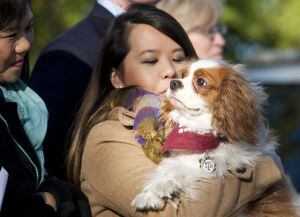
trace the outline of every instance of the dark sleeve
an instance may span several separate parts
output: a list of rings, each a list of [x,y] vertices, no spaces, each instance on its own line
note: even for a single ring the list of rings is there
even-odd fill
[[[6,189],[3,202],[0,216],[3,217],[23,216],[30,217],[55,217],[57,216],[53,208],[45,203],[44,200],[41,195],[37,194],[27,194],[19,192],[17,192],[12,189]]]
[[[37,61],[33,71],[32,76],[29,82],[29,86],[40,95],[45,102],[49,112],[49,120],[48,129],[44,144],[44,149],[46,161],[46,167],[49,174],[54,175],[65,180],[65,169],[64,167],[66,152],[68,148],[67,140],[67,136],[70,130],[70,127],[78,110],[82,98],[91,74],[92,69],[78,58],[70,53],[69,52],[58,50],[47,52],[41,55]]]

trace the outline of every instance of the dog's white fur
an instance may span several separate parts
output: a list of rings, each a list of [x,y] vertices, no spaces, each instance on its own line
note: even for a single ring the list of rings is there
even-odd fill
[[[158,210],[163,208],[167,199],[172,199],[176,193],[191,199],[201,196],[195,193],[197,188],[202,187],[195,183],[197,180],[210,179],[219,176],[219,177],[226,176],[229,170],[234,170],[243,164],[255,166],[255,161],[264,153],[274,151],[276,144],[274,143],[259,145],[256,146],[241,142],[239,145],[221,143],[217,148],[209,152],[209,157],[214,159],[216,166],[215,172],[208,173],[199,167],[199,159],[204,159],[204,153],[188,155],[178,155],[174,157],[164,158],[153,173],[148,175],[142,192],[136,196],[132,202],[132,206],[139,210],[147,210],[151,209]],[[169,118],[180,125],[189,128],[189,130],[200,133],[214,132],[212,125],[212,114],[207,104],[194,90],[192,86],[192,78],[194,71],[200,68],[207,68],[220,66],[226,63],[209,60],[202,60],[191,64],[188,77],[180,79],[184,87],[178,90],[174,93],[169,89],[167,93],[168,98],[175,98],[180,101],[180,108],[170,111]],[[257,100],[264,100],[265,96],[260,87],[253,84],[251,86],[258,96]],[[264,138],[268,132],[262,132],[260,141],[266,142]]]

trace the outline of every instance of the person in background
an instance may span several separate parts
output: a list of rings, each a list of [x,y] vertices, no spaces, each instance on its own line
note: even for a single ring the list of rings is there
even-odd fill
[[[60,178],[66,179],[65,164],[65,157],[68,150],[68,136],[75,116],[80,106],[82,97],[84,93],[92,72],[96,64],[103,38],[109,23],[114,17],[123,13],[133,2],[142,2],[151,4],[155,4],[159,0],[96,0],[91,13],[74,27],[57,37],[47,45],[38,58],[33,70],[31,79],[29,82],[29,86],[38,93],[45,102],[49,112],[49,124],[44,149],[45,151],[46,165],[49,174],[54,175]]]
[[[157,4],[157,7],[165,11],[173,16],[183,27],[187,33],[195,49],[197,54],[200,59],[216,59],[218,60],[223,59],[223,48],[225,45],[225,40],[224,35],[226,32],[226,27],[220,24],[219,25],[219,21],[221,13],[222,5],[222,0],[163,0]]]
[[[181,217],[194,216],[232,216],[240,211],[244,204],[266,189],[269,185],[281,178],[279,169],[271,158],[266,156],[260,163],[250,170],[254,174],[252,181],[240,179],[238,174],[233,173],[228,176],[214,179],[212,183],[199,179],[199,189],[206,189],[200,192],[201,197],[194,201],[190,201],[183,197],[179,197],[171,203],[167,202],[165,207],[160,211],[139,212],[131,206],[131,201],[142,189],[146,176],[156,169],[157,161],[151,155],[147,155],[142,142],[135,131],[140,125],[139,120],[149,120],[152,112],[155,117],[159,108],[159,99],[164,97],[172,79],[176,78],[178,71],[187,64],[188,60],[198,58],[184,30],[172,16],[152,6],[140,4],[133,6],[125,13],[114,19],[104,39],[101,55],[98,60],[80,110],[77,117],[72,143],[68,157],[68,173],[71,180],[79,185],[88,198],[91,205],[92,216],[157,216],[170,217],[177,216]],[[144,104],[131,105],[139,101],[143,95],[150,100]],[[140,87],[143,91],[129,92],[132,86]],[[271,176],[264,177],[267,170]],[[149,112],[141,112],[146,107]]]
[[[23,82],[20,78],[28,78],[28,53],[34,40],[33,23],[33,15],[30,8],[30,4],[29,0],[0,0],[0,150],[1,180],[7,179],[7,183],[5,191],[0,216],[5,217],[23,216],[30,217],[54,217],[91,216],[87,199],[75,185],[53,178],[46,177],[46,171],[44,165],[44,155],[42,145],[47,128],[48,112],[44,102],[38,95]],[[2,184],[0,188],[5,188]]]

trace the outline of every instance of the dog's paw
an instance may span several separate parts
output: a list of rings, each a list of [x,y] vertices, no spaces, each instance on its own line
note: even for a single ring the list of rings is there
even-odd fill
[[[173,180],[169,180],[162,185],[158,185],[156,188],[156,194],[161,198],[173,199],[173,198],[178,196],[181,190],[181,186],[180,186],[179,182]]]
[[[138,194],[131,203],[131,205],[135,208],[140,211],[155,210],[161,210],[165,205],[165,201],[154,194],[149,192],[145,192]]]

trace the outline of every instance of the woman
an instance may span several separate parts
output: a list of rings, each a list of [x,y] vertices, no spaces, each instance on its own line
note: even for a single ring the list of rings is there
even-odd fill
[[[69,175],[73,182],[79,185],[86,194],[90,203],[93,216],[215,216],[232,215],[242,207],[245,201],[253,199],[257,193],[262,192],[268,184],[280,178],[274,174],[279,174],[279,170],[270,158],[263,159],[263,165],[275,173],[265,180],[257,170],[253,168],[253,172],[256,176],[255,180],[250,184],[241,180],[243,174],[231,176],[224,181],[215,179],[213,183],[201,183],[207,186],[207,191],[201,193],[201,198],[192,202],[182,198],[167,204],[161,212],[137,212],[129,204],[141,189],[146,175],[150,173],[157,165],[145,155],[133,131],[135,119],[135,114],[123,107],[129,102],[126,95],[130,96],[130,86],[135,85],[162,97],[169,85],[170,80],[176,76],[176,72],[183,67],[187,60],[197,57],[182,27],[168,14],[151,6],[141,5],[135,5],[124,14],[116,18],[108,30],[103,46],[102,54],[98,61],[97,67],[94,72],[77,120],[72,144],[68,157],[68,169]],[[259,167],[260,171],[265,171],[264,167]],[[263,184],[256,187],[257,181]],[[223,195],[228,200],[222,201]],[[211,190],[215,194],[208,194]],[[247,184],[251,186],[248,190]]]
[[[200,59],[223,59],[223,48],[225,44],[225,40],[223,35],[226,31],[225,27],[217,23],[219,22],[222,5],[221,0],[164,0],[157,4],[157,7],[167,12],[173,16],[183,27],[188,34],[189,38],[191,41],[197,54]]]
[[[2,185],[1,188],[5,189],[5,194],[0,196],[4,196],[1,212],[1,216],[26,216],[30,217],[37,216],[72,216],[75,214],[80,217],[80,210],[77,204],[77,200],[85,201],[84,195],[74,186],[68,183],[53,178],[49,179],[45,179],[44,157],[43,153],[42,144],[47,128],[48,113],[45,105],[41,98],[34,92],[20,79],[21,73],[23,78],[28,77],[28,61],[27,56],[34,39],[33,26],[33,15],[30,9],[29,0],[0,0],[0,166],[2,170],[7,172],[1,173],[1,178],[8,178],[7,185]],[[87,212],[87,217],[89,214],[88,205],[83,211]]]

